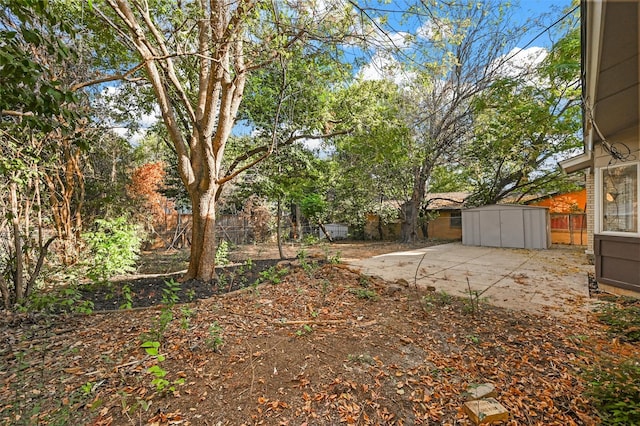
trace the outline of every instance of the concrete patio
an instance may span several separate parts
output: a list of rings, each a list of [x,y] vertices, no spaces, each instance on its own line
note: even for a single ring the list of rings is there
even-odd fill
[[[582,317],[591,308],[593,301],[589,297],[587,273],[594,271],[594,266],[589,264],[582,248],[573,246],[555,246],[547,250],[533,250],[464,246],[460,243],[449,243],[410,251],[396,252],[350,262],[354,266],[360,268],[363,273],[379,276],[387,280],[405,279],[412,285],[416,282],[419,287],[432,286],[451,295],[467,297],[470,290],[479,294],[480,299],[497,306],[547,315]]]

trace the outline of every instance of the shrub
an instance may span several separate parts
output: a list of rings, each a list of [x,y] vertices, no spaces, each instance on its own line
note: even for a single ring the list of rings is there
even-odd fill
[[[620,362],[605,357],[584,374],[588,384],[587,394],[591,399],[600,416],[602,425],[625,425],[640,424],[640,359],[636,358]]]
[[[88,268],[88,277],[95,282],[104,282],[115,275],[133,271],[135,263],[138,257],[141,243],[138,226],[130,223],[126,217],[121,217],[111,220],[100,219],[96,220],[94,231],[83,234],[83,238],[87,242],[92,258],[87,262]]]

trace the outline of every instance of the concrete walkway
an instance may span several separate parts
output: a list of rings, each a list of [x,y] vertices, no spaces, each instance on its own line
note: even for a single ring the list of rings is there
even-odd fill
[[[469,289],[480,294],[480,299],[497,306],[534,313],[581,317],[590,309],[592,302],[589,298],[587,272],[594,272],[594,266],[588,264],[583,247],[555,246],[547,250],[533,250],[464,246],[460,243],[450,243],[415,250],[385,254],[349,263],[360,268],[363,273],[379,276],[387,280],[394,281],[401,278],[421,287],[432,286],[451,295],[468,297]]]

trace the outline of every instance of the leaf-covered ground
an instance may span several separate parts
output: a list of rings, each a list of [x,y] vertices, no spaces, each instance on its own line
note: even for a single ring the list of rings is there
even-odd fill
[[[129,425],[148,424],[217,425],[453,424],[472,424],[461,409],[467,387],[488,381],[497,387],[499,402],[509,410],[511,425],[546,425],[597,424],[597,414],[583,395],[585,385],[580,373],[602,354],[623,357],[636,352],[637,346],[610,339],[602,325],[589,316],[582,321],[541,317],[482,305],[474,315],[466,301],[438,293],[420,292],[412,288],[367,277],[341,264],[293,263],[278,284],[267,284],[167,309],[160,307],[97,314],[53,317],[35,314],[5,314],[0,327],[0,423],[8,425],[57,424]],[[158,341],[163,361],[141,348],[143,341]],[[156,364],[165,372],[163,390],[149,369]]]

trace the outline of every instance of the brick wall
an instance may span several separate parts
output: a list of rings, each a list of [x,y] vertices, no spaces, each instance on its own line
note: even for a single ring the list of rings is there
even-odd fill
[[[586,210],[587,216],[587,254],[592,256],[594,252],[594,224],[595,216],[594,218],[595,211],[594,207],[595,201],[595,176],[593,172],[594,171],[586,173],[587,206]]]

